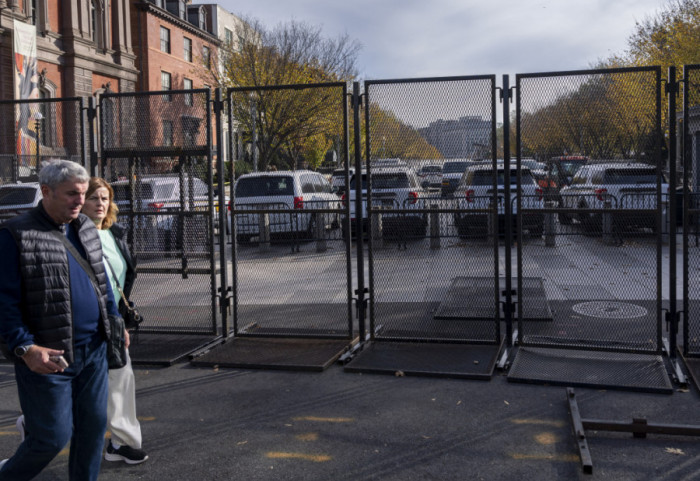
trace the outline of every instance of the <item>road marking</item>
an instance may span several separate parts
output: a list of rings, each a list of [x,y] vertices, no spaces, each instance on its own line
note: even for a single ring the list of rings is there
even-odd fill
[[[339,423],[354,422],[354,418],[334,417],[324,417],[306,416],[301,417],[296,417],[292,419],[295,421],[303,421],[322,422]]]
[[[579,456],[574,454],[522,454],[515,453],[508,455],[512,458],[518,460],[545,460],[549,461],[570,462],[580,462]]]
[[[304,433],[302,434],[296,435],[295,438],[301,441],[317,441],[319,437],[317,433]]]
[[[514,419],[510,421],[515,424],[524,424],[543,425],[547,425],[557,427],[564,427],[566,423],[562,421],[553,420],[537,419]]]
[[[536,434],[534,438],[537,443],[543,445],[550,445],[554,444],[559,441],[559,437],[555,434],[550,432],[541,432],[543,433]]]
[[[153,416],[147,417],[137,416],[137,419],[140,421],[154,421],[156,418]]]
[[[332,460],[331,456],[325,455],[315,455],[299,453],[281,452],[268,452],[265,457],[272,459],[297,459],[315,462],[326,462]]]
[[[0,431],[0,436],[17,435],[19,435],[19,432],[15,430],[13,431]]]

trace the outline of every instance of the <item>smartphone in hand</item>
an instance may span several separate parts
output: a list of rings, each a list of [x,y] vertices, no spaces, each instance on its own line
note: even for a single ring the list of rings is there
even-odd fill
[[[68,363],[67,362],[63,356],[50,356],[49,360],[59,365],[62,369],[66,369],[68,367]]]

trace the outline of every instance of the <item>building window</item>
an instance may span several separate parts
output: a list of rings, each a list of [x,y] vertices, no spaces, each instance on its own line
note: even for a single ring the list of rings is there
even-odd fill
[[[105,12],[101,2],[98,0],[92,0],[90,3],[90,25],[92,38],[97,47],[100,49],[106,48],[105,36],[106,28],[106,23]]]
[[[225,28],[225,40],[226,46],[230,48],[232,46],[233,42],[233,31],[227,28]]]
[[[186,95],[185,93],[184,101],[186,106],[193,106],[193,94],[191,93],[187,93]],[[193,83],[191,79],[188,79],[186,77],[183,81],[183,85],[185,90],[192,90],[193,88]]]
[[[169,91],[172,89],[171,78],[171,74],[167,72],[161,72],[161,82],[163,91]],[[163,95],[163,100],[168,102],[172,100],[172,95],[168,94]]]
[[[206,12],[203,8],[200,10],[199,23],[199,28],[206,31],[207,27],[206,28],[207,22]]]
[[[166,53],[170,53],[170,29],[160,26],[160,47],[161,51]]]
[[[210,61],[210,51],[209,47],[203,45],[202,50],[202,57],[203,63],[206,68],[211,68]]]
[[[168,120],[162,120],[163,140],[163,146],[172,146],[174,137],[173,126],[173,122]]]
[[[184,37],[184,59],[188,62],[192,62],[192,41],[190,38]]]

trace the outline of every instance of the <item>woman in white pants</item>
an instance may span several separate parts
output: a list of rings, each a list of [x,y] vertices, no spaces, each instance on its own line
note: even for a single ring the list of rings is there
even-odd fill
[[[108,182],[101,178],[94,177],[90,180],[82,212],[94,221],[99,231],[106,267],[116,303],[124,302],[121,291],[128,299],[136,276],[135,262],[130,253],[125,237],[125,229],[115,222],[118,210],[114,200],[114,192]],[[138,464],[147,460],[148,456],[142,449],[141,428],[136,416],[135,395],[135,379],[130,358],[127,354],[127,363],[122,369],[109,369],[108,429],[111,433],[111,438],[108,442],[105,455],[106,461],[123,461],[129,464]]]

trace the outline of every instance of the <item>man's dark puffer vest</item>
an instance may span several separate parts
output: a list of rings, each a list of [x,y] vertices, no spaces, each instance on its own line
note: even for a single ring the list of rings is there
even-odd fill
[[[51,231],[61,232],[48,218],[41,205],[6,222],[2,227],[9,230],[18,244],[23,297],[21,303],[23,320],[34,337],[37,345],[65,351],[64,356],[69,364],[74,362],[72,314],[68,253],[64,244]],[[105,269],[102,259],[101,243],[95,224],[86,216],[81,214],[66,228],[75,228],[96,276],[101,294],[98,298],[102,320],[100,327],[101,334],[106,340],[110,336],[106,305],[106,294],[107,290]],[[3,345],[3,351],[7,351],[7,347]]]

